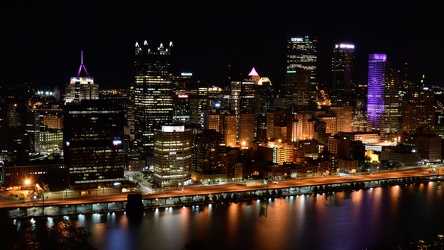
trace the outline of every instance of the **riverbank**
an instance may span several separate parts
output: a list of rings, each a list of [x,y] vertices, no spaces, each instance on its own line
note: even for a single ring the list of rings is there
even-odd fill
[[[149,195],[140,195],[140,202],[143,209],[141,210],[175,207],[190,206],[203,206],[211,204],[257,200],[262,200],[266,202],[271,199],[285,198],[291,196],[324,194],[327,196],[332,195],[337,192],[352,192],[357,190],[388,186],[399,185],[405,187],[412,185],[419,185],[424,182],[434,182],[435,190],[440,190],[441,184],[440,179],[435,176],[425,176],[423,177],[409,177],[393,179],[387,179],[360,181],[345,179],[342,182],[330,184],[315,184],[303,186],[288,186],[284,187],[280,186],[268,187],[267,185],[249,186],[249,190],[242,189],[248,187],[238,186],[238,190],[226,191],[220,191],[200,190],[199,192],[177,193]],[[21,218],[37,216],[59,216],[79,214],[127,212],[128,195],[123,199],[115,200],[102,196],[107,200],[88,199],[81,199],[50,200],[45,203],[21,203],[4,205],[0,209],[1,217],[6,218]]]

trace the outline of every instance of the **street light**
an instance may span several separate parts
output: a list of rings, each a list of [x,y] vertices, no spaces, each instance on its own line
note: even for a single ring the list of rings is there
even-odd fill
[[[28,194],[29,192],[29,185],[31,181],[28,179],[26,179],[25,182],[26,188],[27,186]]]

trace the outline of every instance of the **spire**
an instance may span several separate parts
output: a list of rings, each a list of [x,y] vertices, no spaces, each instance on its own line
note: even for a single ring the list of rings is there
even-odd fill
[[[83,63],[83,51],[81,51],[81,62],[78,72],[77,77],[90,77],[89,74],[86,69],[85,65]]]
[[[253,67],[248,76],[252,77],[253,76],[259,76],[254,67]]]

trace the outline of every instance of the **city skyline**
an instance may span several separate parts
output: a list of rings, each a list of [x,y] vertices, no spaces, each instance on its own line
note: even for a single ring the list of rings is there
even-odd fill
[[[227,1],[210,5],[194,3],[176,3],[171,6],[166,6],[160,3],[150,3],[149,7],[140,2],[116,5],[101,0],[91,3],[80,1],[65,1],[58,3],[8,3],[2,22],[5,27],[4,78],[0,85],[21,82],[33,82],[41,86],[63,87],[76,72],[80,61],[80,52],[84,51],[84,64],[100,86],[128,84],[134,80],[133,68],[134,44],[146,40],[154,46],[173,42],[174,68],[176,72],[191,72],[200,81],[221,85],[227,78],[229,65],[245,75],[254,67],[261,76],[268,76],[273,83],[284,84],[286,36],[318,35],[319,39],[319,83],[331,82],[331,54],[336,43],[345,42],[356,45],[356,82],[361,83],[367,80],[368,54],[381,53],[387,54],[387,59],[399,70],[404,71],[404,62],[408,62],[407,79],[418,82],[422,73],[433,84],[440,85],[439,66],[435,63],[442,53],[433,34],[425,36],[425,31],[434,27],[438,22],[437,8],[414,2],[397,1],[388,3],[375,1],[363,6],[348,1],[328,2],[301,1],[296,3],[260,1],[237,2]]]

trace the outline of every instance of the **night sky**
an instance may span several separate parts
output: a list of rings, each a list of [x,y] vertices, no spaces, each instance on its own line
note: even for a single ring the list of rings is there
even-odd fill
[[[367,81],[367,59],[369,53],[385,53],[392,64],[404,74],[404,63],[408,62],[407,79],[417,82],[423,73],[432,84],[444,86],[444,81],[441,75],[444,50],[437,45],[442,43],[440,39],[444,19],[437,1],[275,1],[106,1],[102,0],[90,1],[69,0],[57,1],[26,1],[10,1],[2,7],[0,18],[2,29],[2,49],[1,85],[22,82],[32,82],[41,86],[52,88],[56,86],[62,87],[69,82],[70,77],[76,76],[80,63],[80,55],[83,50],[85,66],[98,85],[128,85],[133,79],[133,66],[134,44],[146,40],[155,48],[161,43],[173,42],[173,69],[177,72],[192,72],[198,80],[221,86],[227,79],[227,64],[247,75],[253,66],[261,76],[268,76],[274,84],[283,83],[285,71],[285,51],[287,35],[318,35],[319,82],[330,82],[331,53],[335,42],[353,42],[356,47],[356,80],[360,83]]]

